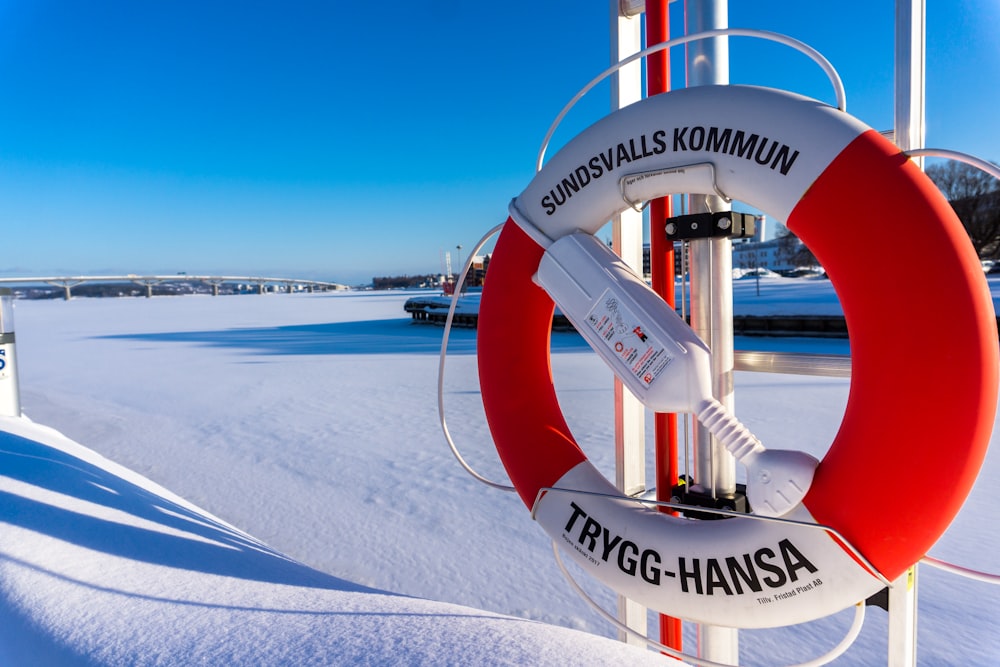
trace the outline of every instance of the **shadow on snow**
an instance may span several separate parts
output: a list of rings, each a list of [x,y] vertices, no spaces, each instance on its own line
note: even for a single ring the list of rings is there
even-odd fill
[[[365,354],[439,354],[444,328],[428,324],[415,324],[409,319],[392,319],[283,326],[277,327],[153,333],[119,334],[99,337],[103,339],[120,339],[152,342],[183,343],[214,347],[242,349],[262,354],[282,355]],[[474,354],[476,350],[475,330],[452,328],[449,338],[448,354]],[[552,336],[552,352],[590,350],[581,336],[574,332],[554,332]]]
[[[312,569],[288,558],[244,534],[121,478],[110,472],[53,447],[6,432],[0,432],[0,465],[5,477],[21,484],[0,492],[0,514],[5,522],[92,550],[142,562],[206,573],[272,583],[348,591],[376,591]],[[53,493],[73,504],[47,501]]]

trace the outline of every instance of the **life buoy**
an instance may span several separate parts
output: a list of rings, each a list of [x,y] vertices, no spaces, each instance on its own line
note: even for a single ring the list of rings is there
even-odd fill
[[[706,86],[661,94],[612,113],[577,136],[555,155],[511,204],[511,215],[496,245],[481,300],[478,334],[479,373],[485,412],[498,452],[516,489],[545,531],[584,569],[619,592],[657,611],[696,621],[735,627],[771,627],[810,620],[844,609],[878,591],[884,585],[869,566],[891,581],[920,559],[944,531],[959,510],[979,471],[993,426],[1000,363],[995,315],[983,272],[959,220],[930,180],[889,141],[847,114],[811,99],[771,89],[741,86]],[[852,376],[845,416],[802,501],[781,518],[830,527],[831,532],[788,522],[751,520],[697,521],[668,516],[626,500],[586,458],[567,426],[553,388],[548,345],[554,302],[533,280],[546,251],[556,240],[582,231],[591,235],[629,204],[672,193],[720,193],[746,203],[784,222],[819,258],[840,298],[851,338]],[[919,265],[930,267],[918,291],[911,291],[913,273]]]

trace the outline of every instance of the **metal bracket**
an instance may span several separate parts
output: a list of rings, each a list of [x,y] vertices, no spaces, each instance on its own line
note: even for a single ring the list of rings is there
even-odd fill
[[[746,493],[746,484],[737,484],[735,493],[731,495],[719,496],[713,494],[709,491],[692,484],[692,479],[687,475],[683,475],[679,483],[671,488],[671,502],[699,508],[721,509],[739,513],[749,513],[751,509]],[[714,513],[695,510],[683,510],[682,514],[688,518],[706,520],[726,519],[731,517]]]
[[[665,221],[664,230],[667,239],[673,241],[716,237],[745,238],[752,237],[756,232],[756,215],[731,211],[721,211],[719,212],[699,213],[669,218]]]

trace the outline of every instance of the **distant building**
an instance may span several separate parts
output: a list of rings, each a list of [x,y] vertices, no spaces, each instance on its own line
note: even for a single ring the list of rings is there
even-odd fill
[[[463,290],[472,287],[483,287],[491,256],[491,254],[485,255],[477,255],[473,257],[469,271],[463,284]],[[447,276],[441,274],[439,283],[445,293],[450,294],[454,292],[455,281],[460,277],[456,274]]]
[[[483,286],[485,277],[490,261],[491,255],[478,255],[474,256],[467,280],[468,286]]]
[[[761,242],[749,240],[742,242],[734,242],[732,264],[735,269],[752,269],[763,268],[780,273],[790,271],[797,268],[790,261],[791,254],[785,250],[788,244],[780,239],[774,239]]]
[[[737,239],[733,243],[732,265],[734,269],[752,269],[763,268],[779,273],[787,272],[802,268],[793,262],[796,252],[802,244],[796,239],[777,238],[764,241],[758,241],[751,239]],[[649,279],[651,273],[650,264],[650,247],[648,243],[643,245],[643,269],[644,277]],[[682,274],[682,243],[674,243],[676,275]]]

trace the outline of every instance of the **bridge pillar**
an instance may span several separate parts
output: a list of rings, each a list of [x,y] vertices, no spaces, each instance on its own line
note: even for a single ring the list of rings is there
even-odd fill
[[[81,284],[82,280],[78,281],[64,280],[56,281],[50,280],[45,283],[55,287],[60,287],[63,289],[64,299],[67,301],[71,299],[71,288],[76,285]]]

